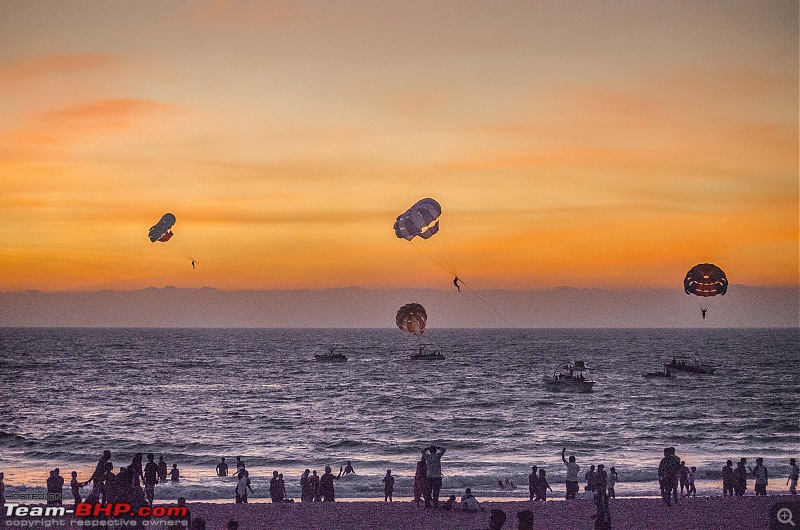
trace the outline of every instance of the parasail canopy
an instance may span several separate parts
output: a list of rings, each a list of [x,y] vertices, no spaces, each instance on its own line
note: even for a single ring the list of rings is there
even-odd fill
[[[427,316],[426,312],[423,306],[417,303],[404,304],[397,312],[396,317],[396,324],[401,330],[419,335],[423,334],[425,328]]]
[[[707,263],[696,265],[689,270],[684,280],[684,289],[687,294],[692,294],[703,297],[710,297],[718,295],[723,295],[727,292],[728,281],[723,270],[713,264]]]
[[[149,238],[151,242],[159,241],[164,242],[168,241],[172,236],[173,234],[170,230],[176,221],[176,217],[170,213],[165,213],[157,223],[149,229]]]
[[[438,219],[442,212],[441,207],[437,201],[431,198],[423,198],[397,217],[393,227],[398,238],[403,238],[409,241],[416,237],[427,239],[437,233],[439,229],[439,221]]]

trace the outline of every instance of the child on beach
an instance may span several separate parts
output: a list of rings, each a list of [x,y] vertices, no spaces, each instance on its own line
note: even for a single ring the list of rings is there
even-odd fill
[[[607,489],[607,493],[609,498],[615,498],[615,485],[618,480],[618,475],[616,471],[614,466],[610,467],[610,472],[608,476]]]
[[[462,510],[466,512],[476,512],[481,510],[480,505],[475,497],[471,494],[471,488],[466,488],[465,494],[466,495],[462,496],[461,502]]]
[[[689,471],[687,480],[688,482],[687,492],[685,496],[689,496],[696,497],[695,478],[696,466],[692,466]]]
[[[82,502],[80,494],[80,489],[83,485],[77,479],[77,472],[72,470],[71,477],[70,486],[74,501],[76,505]]]
[[[447,511],[452,510],[455,505],[456,501],[456,497],[455,495],[451,495],[441,506],[442,509]]]
[[[551,493],[553,491],[548,482],[546,478],[546,473],[545,469],[539,469],[539,476],[537,482],[537,500],[546,501],[547,491],[549,489]]]
[[[793,495],[797,495],[797,491],[798,477],[800,474],[800,469],[799,469],[795,458],[790,458],[789,462],[790,466],[790,471],[787,483],[790,487],[790,493]]]
[[[390,468],[386,473],[385,477],[383,479],[385,495],[385,499],[384,502],[392,502],[392,498],[393,490],[395,480],[391,473]]]

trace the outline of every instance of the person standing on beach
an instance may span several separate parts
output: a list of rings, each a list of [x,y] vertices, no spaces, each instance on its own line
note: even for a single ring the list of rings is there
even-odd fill
[[[569,460],[565,458],[566,447],[562,448],[562,460],[567,468],[567,472],[565,481],[566,483],[566,499],[575,499],[576,495],[579,490],[578,475],[580,468],[576,462],[576,459],[574,455],[570,455]]]
[[[671,506],[671,498],[675,497],[673,502],[678,503],[678,492],[677,488],[678,475],[681,463],[680,459],[676,456],[674,447],[668,447],[663,449],[664,455],[659,464],[658,471],[659,480],[661,488],[663,501],[667,506]]]
[[[147,453],[147,463],[144,468],[144,474],[145,496],[149,504],[152,506],[154,501],[154,496],[155,486],[158,482],[158,466],[154,461],[154,457],[153,453]]]
[[[387,472],[383,479],[385,495],[385,499],[384,502],[392,502],[392,498],[393,490],[395,479],[391,474],[391,470],[387,470]]]
[[[76,471],[72,471],[71,476],[70,487],[73,498],[75,505],[80,504],[82,500],[80,493],[80,489],[82,485],[78,480]]]
[[[427,469],[425,459],[421,458],[416,465],[416,469],[414,478],[413,495],[414,501],[418,507],[423,496],[427,486]]]
[[[425,493],[425,507],[430,509],[431,505],[438,508],[438,498],[442,483],[441,458],[445,454],[446,448],[433,445],[422,451],[422,456],[426,463],[426,475],[427,483]]]
[[[733,472],[733,485],[736,496],[744,496],[747,488],[747,478],[746,459],[742,458],[737,464],[736,468]]]
[[[692,466],[688,473],[688,484],[686,496],[689,497],[689,496],[696,497],[695,477],[696,471],[696,466]]]
[[[722,469],[723,496],[728,496],[726,495],[734,496],[734,490],[733,483],[734,485],[733,475],[732,460],[727,460],[726,465]]]
[[[766,496],[766,489],[768,482],[768,474],[766,466],[763,463],[763,458],[760,457],[756,459],[756,465],[751,474],[755,477],[755,483],[754,488],[756,496]]]
[[[320,482],[320,478],[315,469],[309,479],[310,481],[310,488],[313,489],[313,502],[321,502]]]
[[[4,506],[6,502],[5,499],[4,492],[5,488],[4,479],[4,473],[0,471],[0,506]]]
[[[590,469],[586,472],[585,477],[586,482],[585,491],[594,492],[596,489],[596,476],[595,465],[590,465]]]
[[[614,466],[612,466],[609,473],[608,477],[607,488],[607,494],[609,498],[615,498],[615,485],[618,480],[618,475],[616,471]]]
[[[271,500],[273,503],[280,502],[284,499],[280,492],[280,486],[279,475],[278,471],[273,471],[273,476],[270,482],[270,488],[269,486]]]
[[[251,482],[249,478],[249,472],[244,467],[240,467],[238,473],[238,481],[235,489],[236,503],[248,503],[248,488],[252,494]]]
[[[336,477],[331,472],[331,466],[325,466],[325,472],[320,479],[319,487],[322,500],[322,502],[335,502],[334,485],[334,481],[340,478],[344,469],[341,465],[339,473]]]
[[[51,470],[49,478],[46,481],[47,501],[47,505],[61,505],[63,493],[62,492],[64,481],[63,477],[60,476],[60,471],[57,467],[56,469]]]
[[[537,495],[538,491],[537,483],[538,479],[537,472],[537,466],[533,465],[531,468],[531,472],[528,477],[529,493],[529,501],[539,500]]]
[[[103,484],[106,473],[106,463],[111,459],[111,453],[109,450],[105,450],[98,461],[96,468],[92,475],[87,482],[93,482],[93,490],[87,498],[87,502],[98,502],[101,498],[103,490]]]
[[[216,468],[216,473],[218,477],[223,477],[228,476],[228,466],[225,460],[225,457],[221,457],[221,461],[217,464]]]
[[[546,501],[547,493],[548,488],[552,494],[552,490],[546,478],[546,469],[539,469],[539,475],[537,479],[537,500]]]
[[[306,469],[301,476],[300,480],[301,496],[301,502],[313,502],[314,498],[314,487],[311,482],[310,476],[310,470]]]
[[[681,461],[680,464],[678,476],[679,481],[680,495],[685,496],[687,495],[683,493],[685,489],[688,495],[688,479],[689,469],[686,465],[685,461]]]
[[[168,474],[167,469],[167,464],[162,455],[161,455],[157,464],[159,483],[166,483]]]
[[[789,463],[790,467],[790,471],[789,475],[787,479],[787,485],[790,489],[789,490],[792,495],[797,495],[797,490],[798,478],[800,474],[800,469],[799,469],[795,458],[790,458]],[[0,484],[2,481],[2,473],[0,473]]]

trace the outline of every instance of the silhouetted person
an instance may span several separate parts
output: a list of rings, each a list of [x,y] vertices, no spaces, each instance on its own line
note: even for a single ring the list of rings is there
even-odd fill
[[[476,498],[471,494],[471,488],[466,488],[465,495],[461,499],[461,507],[463,511],[468,512],[476,512],[481,510],[480,505]]]
[[[736,496],[744,496],[747,488],[747,478],[746,459],[742,458],[737,464],[736,468],[733,472],[733,485]]]
[[[452,510],[455,505],[456,501],[456,497],[455,495],[451,495],[448,499],[441,504],[440,508],[447,511]]]
[[[597,470],[595,478],[595,490],[597,494],[607,495],[607,491],[608,475],[604,468],[604,464],[600,464],[597,466]]]
[[[596,510],[594,528],[597,530],[611,530],[611,516],[610,514],[608,497],[605,493],[600,491],[598,487],[594,500],[596,506]]]
[[[392,502],[393,500],[392,498],[395,479],[391,474],[391,470],[387,470],[386,474],[383,479],[385,496],[385,502]]]
[[[696,471],[696,467],[692,466],[689,471],[688,476],[688,486],[686,495],[687,497],[691,495],[692,497],[696,497],[695,477]]]
[[[325,466],[325,473],[320,478],[319,488],[321,497],[323,502],[335,502],[334,487],[334,481],[340,478],[344,468],[340,466],[339,474],[336,476],[332,475],[330,466]]]
[[[546,478],[546,469],[539,469],[539,475],[537,481],[537,499],[542,501],[546,501],[547,494],[547,490],[553,491],[548,482]]]
[[[142,453],[136,453],[133,458],[131,463],[128,467],[128,473],[130,477],[132,484],[136,487],[140,488],[144,477],[143,474]]]
[[[171,482],[179,482],[180,478],[180,472],[177,466],[177,464],[173,464],[173,466],[169,473]]]
[[[248,503],[248,489],[252,494],[251,482],[249,478],[249,472],[243,467],[238,469],[237,477],[238,476],[237,484],[235,489],[236,503]]]
[[[5,505],[6,501],[4,494],[5,490],[4,477],[4,473],[0,471],[0,506],[1,506]]]
[[[228,476],[228,466],[225,460],[225,457],[221,457],[221,461],[217,464],[215,469],[216,469],[217,476],[221,477]]]
[[[350,461],[347,461],[346,465],[344,468],[343,473],[344,475],[351,474],[355,474],[354,468],[353,467]]]
[[[590,465],[590,469],[586,472],[585,476],[586,482],[585,491],[589,491],[594,492],[596,489],[596,473],[594,465]]]
[[[60,470],[56,468],[50,472],[50,477],[46,480],[47,492],[47,505],[62,505],[64,479],[60,475]]]
[[[797,495],[797,490],[798,478],[800,475],[800,469],[797,464],[795,458],[790,458],[789,463],[790,467],[790,471],[787,480],[787,485],[791,489],[789,490],[792,495]],[[2,478],[2,473],[0,473],[0,483]]]
[[[518,530],[533,530],[534,515],[532,510],[523,510],[518,512],[517,511],[518,526]]]
[[[76,505],[82,502],[82,499],[80,493],[80,489],[83,485],[77,480],[77,471],[72,471],[71,476],[70,487],[74,502]]]
[[[280,491],[279,475],[278,471],[273,471],[273,476],[270,481],[270,488],[269,486],[271,500],[273,503],[282,501],[283,497]]]
[[[418,507],[421,499],[424,495],[427,487],[427,469],[425,459],[421,458],[417,463],[415,472],[413,490],[413,499]]]
[[[502,510],[496,508],[491,510],[490,514],[490,518],[488,530],[500,530],[504,525],[506,521],[507,517],[506,513]]]
[[[529,495],[529,501],[538,500],[537,495],[537,480],[538,482],[537,466],[533,465],[532,470],[528,477]]]
[[[618,475],[616,471],[614,466],[612,466],[608,475],[607,488],[607,493],[610,498],[615,498],[615,485],[618,480]]]
[[[447,448],[431,445],[430,447],[422,451],[422,456],[426,463],[426,475],[427,483],[425,493],[425,507],[430,509],[431,505],[438,508],[438,498],[442,483],[441,459]]]
[[[152,506],[154,499],[155,486],[158,482],[158,466],[154,461],[154,456],[152,453],[148,453],[147,458],[147,463],[144,467],[144,474],[145,496],[148,503]]]
[[[578,473],[580,469],[577,463],[574,455],[571,454],[568,461],[565,457],[566,448],[562,448],[562,460],[567,468],[567,472],[565,481],[566,485],[566,499],[575,499],[576,495],[579,490],[578,479]]]
[[[460,281],[458,277],[456,276],[453,281],[453,282],[456,287],[458,291],[459,293],[460,291],[460,287],[458,282]]]
[[[314,498],[315,488],[311,481],[310,474],[310,470],[306,469],[301,476],[300,480],[301,496],[301,502],[313,502]]]
[[[734,480],[733,475],[732,460],[727,460],[726,465],[722,469],[722,474],[723,494],[724,496],[728,495],[733,496],[734,494]]]
[[[757,496],[766,496],[766,489],[768,482],[768,474],[766,466],[763,463],[763,458],[756,458],[756,465],[751,472],[755,479],[754,489]]]
[[[685,461],[681,461],[680,464],[678,477],[679,479],[679,488],[681,496],[685,496],[684,490],[688,491],[688,480],[689,468],[686,466]]]
[[[701,310],[702,318],[705,319],[707,310],[706,308],[702,308]]]
[[[164,483],[167,481],[167,477],[168,473],[167,468],[167,463],[161,455],[157,464],[159,482]]]
[[[662,495],[662,499],[667,506],[671,506],[671,498],[673,498],[676,504],[678,501],[677,485],[679,471],[681,463],[680,459],[676,456],[674,447],[668,447],[664,449],[664,456],[659,463],[658,472]]]
[[[310,482],[310,488],[313,488],[314,493],[313,500],[315,502],[321,502],[320,482],[320,478],[318,475],[316,470],[314,470],[309,478]]]
[[[111,457],[111,453],[109,450],[105,450],[101,456],[92,475],[87,482],[93,482],[93,488],[91,494],[86,498],[87,502],[99,502],[103,494],[103,488],[106,472],[106,465]]]
[[[245,463],[242,461],[241,456],[237,456],[236,459],[237,474],[240,471],[238,470],[245,468]]]

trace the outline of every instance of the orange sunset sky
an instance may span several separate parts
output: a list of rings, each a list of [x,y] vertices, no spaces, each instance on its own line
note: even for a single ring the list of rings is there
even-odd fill
[[[89,290],[174,286],[228,289],[309,289],[347,286],[452,288],[452,277],[392,230],[393,219],[423,196],[437,198],[444,210],[442,222],[460,276],[473,288],[525,289],[560,286],[639,289],[681,286],[688,268],[709,261],[725,269],[732,284],[798,286],[798,2],[586,2],[368,1],[271,2],[123,1],[103,2],[4,0],[0,12],[0,290]],[[176,215],[175,237],[167,243],[150,243],[147,230],[167,211]]]

